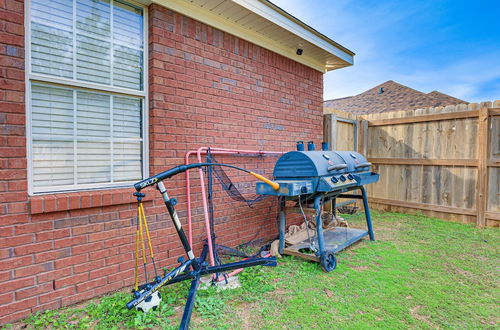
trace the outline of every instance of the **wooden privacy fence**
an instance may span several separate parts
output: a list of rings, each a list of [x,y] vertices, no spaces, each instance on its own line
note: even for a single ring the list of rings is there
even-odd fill
[[[357,140],[358,151],[367,156],[373,167],[381,176],[380,182],[366,186],[371,204],[375,208],[406,212],[410,210],[419,210],[431,216],[468,223],[475,222],[479,227],[500,225],[500,101],[473,104],[373,114],[353,117],[353,115],[325,109],[325,128],[325,140],[337,139],[336,143],[338,150],[352,149],[351,141]],[[357,132],[346,127],[340,127],[338,117],[357,121]],[[347,135],[347,144],[341,141],[343,134]]]

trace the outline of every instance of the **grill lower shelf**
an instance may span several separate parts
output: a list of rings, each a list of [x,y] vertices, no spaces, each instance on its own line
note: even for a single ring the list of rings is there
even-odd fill
[[[348,247],[368,235],[368,231],[354,228],[334,227],[323,231],[325,243],[325,249],[336,253]],[[287,247],[283,250],[284,254],[291,255],[314,261],[319,262],[319,257],[312,252],[310,253],[300,252],[309,249],[309,239],[305,239],[305,240],[293,245]]]

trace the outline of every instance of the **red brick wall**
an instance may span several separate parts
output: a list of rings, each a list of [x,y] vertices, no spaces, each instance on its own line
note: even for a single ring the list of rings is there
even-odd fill
[[[156,173],[183,162],[185,152],[203,146],[286,151],[293,149],[296,140],[314,140],[319,143],[322,136],[322,73],[156,5],[149,7],[149,112],[150,174]],[[24,85],[24,52],[23,1],[0,0],[0,119],[1,125],[0,168],[0,324],[24,317],[33,311],[61,307],[130,285],[133,279],[133,240],[135,207],[131,189],[119,189],[28,197],[27,192]],[[277,236],[275,200],[270,199],[258,203],[252,208],[231,200],[216,187],[214,195],[218,242],[232,246],[258,238],[271,238]],[[170,220],[166,217],[163,203],[154,189],[147,189],[146,208],[157,255],[157,261],[161,267],[171,265],[183,252]],[[195,246],[198,251],[205,235],[197,174],[193,171],[192,180]],[[239,165],[269,175],[276,157],[221,157],[217,160]],[[170,195],[179,199],[178,209],[182,218],[186,213],[184,176],[165,182]],[[252,197],[254,189],[253,178],[231,171],[227,171],[240,189]]]
[[[149,32],[150,49],[150,122],[152,126],[150,137],[151,166],[153,173],[160,172],[168,167],[182,162],[186,151],[207,145],[241,149],[290,151],[298,140],[314,140],[319,143],[322,137],[322,74],[305,66],[267,50],[161,7],[153,5],[150,9],[151,28]],[[276,237],[276,201],[262,202],[251,209],[242,203],[232,201],[223,193],[217,192],[215,196],[218,242],[233,246],[257,237]],[[218,156],[217,160],[242,165],[270,176],[275,157],[259,158]],[[199,198],[195,205],[195,242],[200,242],[204,236],[203,215]],[[184,179],[180,178],[174,182],[167,182],[167,187],[173,187],[172,194],[179,197],[180,207],[184,209]],[[231,177],[240,183],[239,187],[253,195],[254,187],[244,183],[254,182],[251,177],[241,177],[238,173],[229,170]],[[158,203],[155,207],[156,212],[164,212],[162,203]],[[172,259],[182,251],[176,250],[168,255]],[[196,172],[192,183],[198,183]],[[193,186],[194,194],[199,193]],[[174,236],[173,241],[178,245]]]
[[[35,241],[36,225],[29,226],[27,185],[24,93],[25,89],[24,56],[24,10],[23,2],[8,0],[2,0],[0,4],[0,227],[0,297],[1,317],[9,314],[10,318],[0,317],[0,324],[10,319],[21,317],[27,314],[19,311],[36,305],[37,299],[25,289],[35,285],[35,277],[29,273],[37,267],[31,268],[34,256],[29,254],[27,250]],[[25,302],[28,306],[24,307]]]

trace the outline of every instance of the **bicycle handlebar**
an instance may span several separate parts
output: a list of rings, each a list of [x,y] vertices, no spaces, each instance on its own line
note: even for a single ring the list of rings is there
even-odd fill
[[[226,164],[214,163],[193,163],[195,164],[180,165],[138,182],[134,184],[134,188],[139,191],[158,182],[184,172],[190,169],[205,166],[223,166],[243,171],[252,175],[258,179],[265,182],[270,185],[276,190],[280,189],[279,188],[279,184],[268,179],[258,174],[242,168],[235,166]]]

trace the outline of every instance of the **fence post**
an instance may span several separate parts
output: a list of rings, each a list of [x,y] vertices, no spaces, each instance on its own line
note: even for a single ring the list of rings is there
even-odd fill
[[[330,123],[331,131],[330,130],[331,138],[330,136],[331,142],[330,141],[331,146],[331,150],[336,150],[337,148],[337,119],[336,115],[332,115],[330,119]]]
[[[476,191],[476,204],[477,214],[476,225],[480,228],[484,228],[486,224],[485,214],[486,210],[486,203],[488,184],[487,180],[488,172],[488,155],[489,147],[488,124],[489,120],[488,108],[482,107],[479,112],[478,123],[478,171]]]
[[[358,143],[358,149],[357,151],[364,155],[367,159],[368,157],[368,121],[363,119],[359,121],[359,127],[358,131],[359,136]]]

